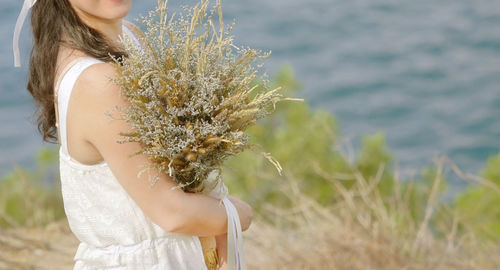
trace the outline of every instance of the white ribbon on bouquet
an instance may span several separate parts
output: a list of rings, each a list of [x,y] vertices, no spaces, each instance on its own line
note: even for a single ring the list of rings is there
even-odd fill
[[[236,208],[233,203],[228,198],[229,193],[227,188],[222,180],[219,180],[216,185],[214,189],[210,191],[210,195],[214,196],[222,200],[226,210],[228,220],[227,239],[227,260],[228,270],[246,270],[243,246],[243,239],[241,225],[238,213]],[[213,170],[209,175],[207,180],[213,180],[214,178],[218,178],[218,176],[215,176],[216,170]]]

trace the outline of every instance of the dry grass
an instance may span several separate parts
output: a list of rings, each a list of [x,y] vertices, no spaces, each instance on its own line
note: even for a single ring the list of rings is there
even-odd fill
[[[41,270],[56,270],[73,269],[73,257],[79,242],[70,231],[67,221],[64,219],[58,222],[53,222],[46,226],[42,227],[25,227],[6,229],[0,229],[0,270],[30,270],[34,269]]]
[[[443,203],[438,200],[438,189],[446,160],[442,158],[438,164],[438,172],[431,186],[427,201],[421,202],[426,205],[422,219],[416,219],[409,214],[410,201],[403,184],[396,184],[390,198],[382,198],[376,187],[385,168],[382,164],[373,179],[366,179],[359,173],[355,173],[352,180],[344,175],[328,175],[318,167],[313,168],[316,173],[329,180],[341,194],[334,204],[323,206],[304,194],[291,175],[285,175],[289,181],[281,186],[283,192],[293,203],[291,207],[284,209],[267,204],[255,219],[249,230],[244,233],[248,269],[327,269],[331,270],[404,269],[412,270],[445,269],[461,270],[466,269],[500,269],[500,250],[498,244],[476,239],[472,232],[457,229],[460,224],[459,218],[451,215],[450,222],[437,225],[433,223],[434,214]],[[0,231],[0,269],[71,269],[73,256],[78,243],[63,220],[44,227],[4,229]],[[349,189],[343,187],[343,181],[355,181]],[[458,169],[453,165],[446,165],[453,170]]]
[[[270,204],[264,207],[264,216],[271,221],[260,218],[253,223],[246,235],[246,252],[250,269],[329,269],[333,270],[404,269],[426,270],[431,269],[500,269],[500,248],[497,243],[489,243],[475,238],[473,232],[463,231],[458,232],[459,218],[452,214],[448,224],[432,225],[434,214],[444,204],[438,201],[438,189],[446,159],[442,158],[438,163],[438,173],[433,182],[426,204],[425,213],[422,219],[417,220],[409,214],[410,202],[402,185],[395,185],[393,196],[389,199],[381,197],[376,187],[385,166],[380,166],[378,174],[368,182],[360,173],[355,173],[354,184],[349,190],[342,186],[343,176],[328,175],[316,166],[315,172],[330,180],[342,197],[334,204],[326,206],[319,205],[315,200],[304,195],[294,181],[287,181],[283,186],[283,193],[287,195],[294,204],[290,209],[279,209]]]

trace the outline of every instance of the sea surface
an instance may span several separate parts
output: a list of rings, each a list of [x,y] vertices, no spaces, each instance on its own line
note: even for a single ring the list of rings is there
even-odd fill
[[[482,0],[349,0],[273,0],[223,1],[224,22],[228,24],[236,19],[236,24],[232,32],[236,45],[245,45],[273,53],[265,63],[265,70],[271,77],[285,64],[290,64],[304,89],[298,93],[314,108],[326,109],[336,115],[344,141],[350,141],[356,149],[362,135],[383,131],[402,172],[411,173],[432,162],[435,156],[447,155],[465,172],[475,174],[483,167],[488,157],[500,152],[500,1]],[[0,6],[0,35],[4,45],[0,47],[0,176],[12,169],[15,164],[33,167],[34,153],[43,143],[35,125],[34,104],[26,89],[28,56],[31,48],[31,32],[28,21],[22,31],[20,44],[23,67],[14,69],[11,42],[14,25],[23,1],[2,0]],[[127,19],[131,20],[155,7],[156,1],[136,1]],[[183,1],[169,0],[169,12],[180,12],[180,5],[193,5],[198,1]]]

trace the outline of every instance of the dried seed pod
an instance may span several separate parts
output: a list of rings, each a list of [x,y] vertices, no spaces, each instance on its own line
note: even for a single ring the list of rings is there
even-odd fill
[[[143,110],[147,110],[147,109],[144,103],[138,100],[134,100],[136,99],[132,100],[131,99],[131,103],[136,106],[142,109]]]
[[[219,137],[212,137],[205,139],[203,143],[206,146],[217,145],[221,142],[221,138]]]
[[[214,106],[215,106],[219,103],[219,99],[217,95],[214,95],[211,100],[211,104]]]
[[[144,103],[146,103],[150,102],[150,99],[148,97],[141,95],[139,95],[139,100]]]
[[[135,85],[135,88],[140,89],[141,88],[139,84],[139,79],[137,78],[135,78],[132,83]]]
[[[159,97],[165,97],[167,93],[168,89],[168,88],[162,85],[162,86],[158,92]]]
[[[191,148],[192,147],[188,146],[182,149],[182,153],[185,154],[189,153],[191,150]]]
[[[196,168],[190,165],[184,168],[183,169],[184,172],[190,172],[196,169]]]
[[[243,143],[239,140],[234,140],[232,143],[232,144],[237,145],[242,145]]]
[[[174,166],[184,166],[185,164],[185,162],[181,160],[176,158],[176,160],[175,158],[172,162]]]
[[[133,137],[139,137],[141,134],[139,132],[135,131],[131,132],[120,132],[119,134],[120,136]]]
[[[146,80],[148,80],[152,74],[157,73],[157,71],[153,70],[154,71],[150,71],[145,74],[139,79],[138,83],[141,88],[144,88],[145,86]]]
[[[189,161],[196,161],[197,157],[197,154],[194,152],[189,152],[185,157],[186,160]]]

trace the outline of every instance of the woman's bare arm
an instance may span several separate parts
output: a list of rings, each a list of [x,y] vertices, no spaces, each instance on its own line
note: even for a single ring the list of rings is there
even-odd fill
[[[129,104],[120,92],[120,87],[109,80],[116,76],[115,68],[110,63],[94,64],[81,74],[74,87],[72,100],[76,101],[72,107],[78,117],[78,123],[85,127],[83,136],[97,149],[109,166],[116,178],[130,196],[151,220],[167,231],[200,236],[208,236],[219,235],[227,232],[227,218],[225,207],[215,198],[208,195],[200,194],[186,193],[179,189],[170,189],[176,185],[174,180],[165,173],[159,173],[160,178],[152,189],[148,178],[148,173],[143,173],[139,179],[137,175],[142,166],[150,162],[146,155],[137,155],[129,158],[128,155],[141,149],[141,145],[135,142],[117,143],[117,140],[124,138],[118,133],[132,131],[131,125],[123,120],[114,120],[105,113],[113,111],[114,117],[119,117],[118,112],[114,110],[115,106],[124,107]],[[231,200],[239,212],[242,229],[246,230],[249,226],[252,218],[252,210],[249,205],[231,196]],[[157,169],[151,169],[152,176],[157,173]]]

